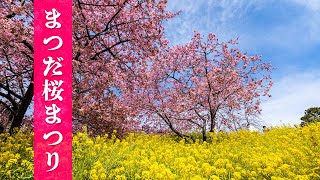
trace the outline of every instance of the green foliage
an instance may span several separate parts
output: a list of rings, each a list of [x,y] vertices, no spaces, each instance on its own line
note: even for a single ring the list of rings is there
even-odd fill
[[[306,110],[305,109],[305,114],[302,118],[301,116],[301,126],[304,126],[310,123],[319,122],[320,122],[320,107],[313,107],[311,108],[310,108]]]

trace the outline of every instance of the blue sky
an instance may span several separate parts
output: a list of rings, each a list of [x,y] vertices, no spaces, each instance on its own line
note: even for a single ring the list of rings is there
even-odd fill
[[[200,31],[203,35],[211,32],[215,33],[222,41],[239,38],[239,48],[246,53],[262,55],[264,61],[271,62],[276,69],[272,74],[274,85],[271,91],[273,97],[263,102],[262,105],[263,112],[260,118],[268,125],[296,124],[300,123],[300,117],[304,114],[304,110],[313,106],[320,106],[320,0],[169,0],[167,9],[175,12],[181,10],[181,14],[165,24],[166,34],[172,44],[180,44],[188,42],[191,38],[194,31]]]

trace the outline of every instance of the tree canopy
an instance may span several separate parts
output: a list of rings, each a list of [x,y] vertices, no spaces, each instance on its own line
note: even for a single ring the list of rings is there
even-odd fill
[[[236,48],[237,41],[233,40],[226,43],[220,42],[216,36],[211,33],[206,37],[197,32],[188,44],[171,46],[165,36],[163,22],[175,17],[179,13],[173,13],[166,10],[167,0],[107,0],[103,1],[81,0],[73,0],[73,123],[75,131],[84,124],[92,131],[99,133],[104,132],[110,133],[115,129],[119,132],[146,130],[161,132],[171,131],[182,137],[188,137],[187,132],[198,130],[202,131],[204,141],[207,133],[224,128],[235,130],[247,127],[255,123],[254,119],[260,112],[260,100],[261,96],[267,96],[272,83],[270,76],[271,64],[263,62],[260,56],[254,55],[250,56]],[[26,116],[27,109],[32,107],[33,93],[33,0],[3,0],[0,4],[0,111],[0,121],[11,129],[21,126],[30,117]]]
[[[117,102],[117,93],[129,88],[131,83],[135,82],[135,74],[143,69],[146,64],[145,58],[159,51],[160,47],[165,43],[163,21],[171,18],[176,15],[165,10],[167,0],[142,0],[108,0],[98,3],[91,0],[73,0],[73,100],[73,115],[75,127],[79,123],[97,131],[110,127],[120,129],[130,127],[125,120],[126,114],[126,106]],[[11,124],[10,129],[22,126],[28,107],[32,106],[33,88],[33,0],[5,0],[0,2],[0,70],[0,90],[1,118],[2,124]]]
[[[310,107],[312,108],[308,108],[304,113],[304,116],[301,117],[301,126],[304,126],[310,123],[316,122],[320,122],[320,107]]]

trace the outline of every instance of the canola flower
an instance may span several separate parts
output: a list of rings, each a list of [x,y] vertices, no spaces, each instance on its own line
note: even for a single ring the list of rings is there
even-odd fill
[[[12,136],[8,133],[4,133],[0,134],[0,180],[13,179],[33,179],[33,133],[29,132],[17,132]]]
[[[304,180],[320,179],[320,123],[300,128],[286,127],[274,128],[264,133],[243,131],[228,133],[210,134],[210,142],[199,141],[192,143],[179,140],[169,135],[149,135],[144,133],[130,134],[120,141],[113,134],[111,138],[106,135],[93,138],[86,133],[77,133],[73,138],[73,179],[78,180],[85,179],[98,180],[102,179],[119,180],[137,180],[141,179],[160,180],[185,180],[208,180],[231,179],[235,180],[246,179],[252,180],[257,179],[277,180],[284,179],[297,179]],[[12,137],[7,134],[0,135],[1,142],[0,169],[0,179],[32,179],[32,133],[18,133]]]

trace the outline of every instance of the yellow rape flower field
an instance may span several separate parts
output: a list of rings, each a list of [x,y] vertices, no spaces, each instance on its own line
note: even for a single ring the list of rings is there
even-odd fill
[[[128,179],[157,179],[161,180],[180,179],[192,180],[241,179],[269,179],[273,180],[280,179],[320,179],[320,123],[302,127],[288,127],[274,128],[264,133],[244,131],[229,133],[210,134],[210,142],[189,142],[167,135],[131,134],[121,140],[115,137],[99,136],[91,139],[86,133],[79,133],[73,136],[73,179],[79,180],[84,179],[100,180],[107,179],[123,180]],[[0,134],[0,179],[32,179],[33,165],[32,133],[19,133],[12,136],[5,134]]]

